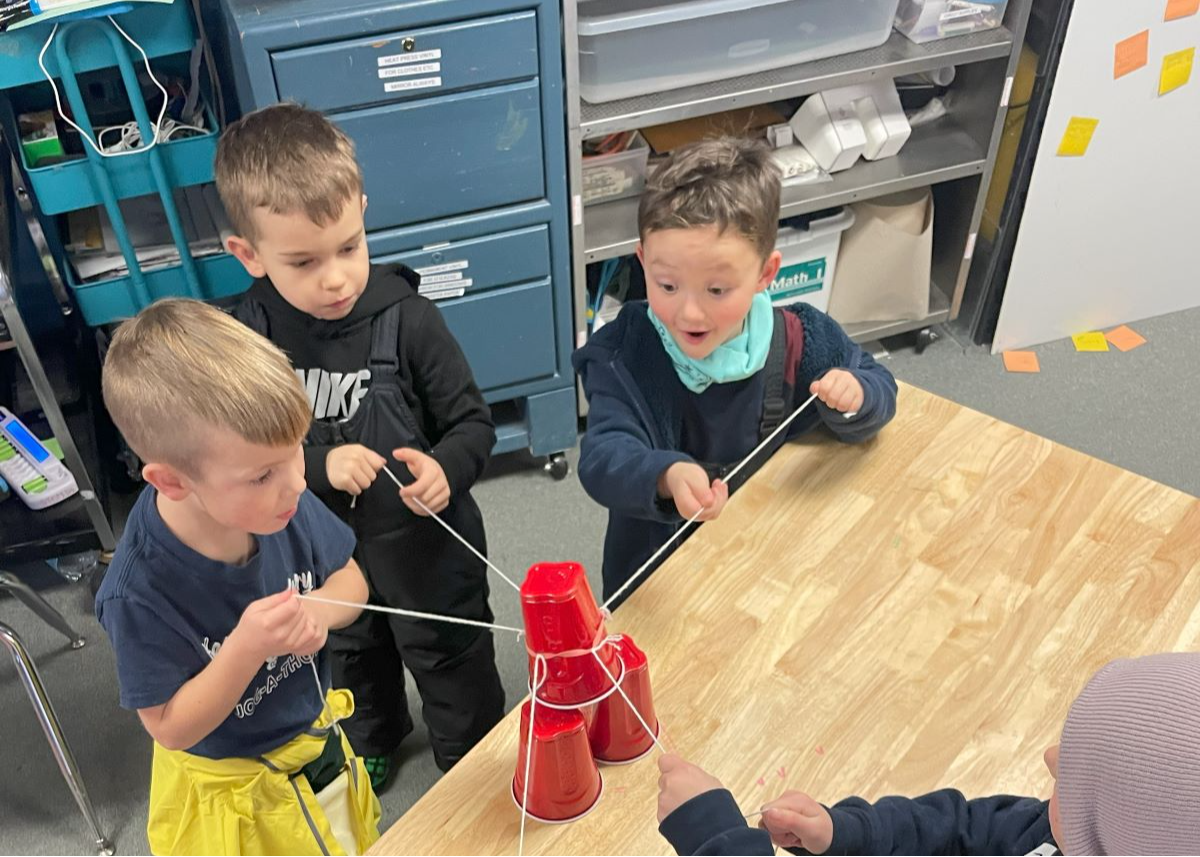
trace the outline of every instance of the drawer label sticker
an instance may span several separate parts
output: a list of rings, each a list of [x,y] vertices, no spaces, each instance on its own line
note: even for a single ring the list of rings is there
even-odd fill
[[[441,72],[441,62],[429,62],[410,65],[404,65],[381,68],[377,71],[379,78],[384,79],[418,75],[427,74],[435,74]]]
[[[416,79],[408,79],[389,82],[384,85],[385,92],[392,92],[423,89],[440,87],[443,84],[441,76]]]
[[[383,67],[426,62],[430,60],[440,60],[442,56],[441,48],[428,50],[383,56],[378,57],[377,62],[379,67]]]
[[[438,293],[446,291],[458,290],[460,294],[466,289],[473,285],[473,280],[469,278],[437,283],[422,283],[418,290],[418,293],[427,296],[434,293]]]
[[[465,293],[465,288],[459,287],[460,288],[445,289],[434,291],[424,292],[423,296],[432,301],[438,301],[462,297]]]
[[[469,261],[465,260],[460,260],[441,264],[417,268],[416,272],[422,276],[439,274],[452,271],[461,271],[469,268]]]
[[[463,280],[463,275],[461,271],[455,271],[457,272],[426,275],[422,275],[421,286],[458,281]]]

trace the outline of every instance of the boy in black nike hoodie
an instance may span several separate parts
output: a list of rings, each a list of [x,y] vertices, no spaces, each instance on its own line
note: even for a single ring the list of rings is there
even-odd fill
[[[482,553],[487,550],[481,513],[469,492],[485,466],[495,439],[493,422],[463,354],[435,306],[416,292],[420,276],[402,265],[370,265],[363,216],[367,202],[352,142],[320,113],[287,102],[252,113],[226,128],[216,158],[216,185],[238,236],[228,239],[228,248],[256,279],[235,312],[241,319],[287,352],[308,394],[314,418],[304,449],[309,487],[354,529],[358,542],[355,556],[369,583],[372,603],[491,622],[486,567],[427,515],[426,508],[437,514]],[[490,631],[364,611],[359,620],[330,637],[334,682],[354,691],[357,713],[344,725],[353,747],[365,758],[377,790],[388,780],[393,752],[413,727],[407,708],[402,665],[415,677],[437,765],[446,771],[500,720],[505,706]],[[400,492],[382,469],[387,466],[407,485]]]

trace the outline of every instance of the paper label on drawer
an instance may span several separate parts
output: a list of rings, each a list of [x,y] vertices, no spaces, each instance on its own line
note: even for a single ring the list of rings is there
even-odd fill
[[[423,296],[432,301],[438,301],[462,297],[465,293],[465,288],[459,287],[460,288],[444,289],[426,292],[423,292]]]
[[[423,277],[452,271],[459,271],[469,269],[469,261],[465,260],[459,260],[451,262],[418,268],[414,270]]]
[[[421,282],[422,289],[427,285],[452,282],[462,280],[463,274],[460,270],[452,273],[446,273],[426,275],[422,275]]]
[[[443,57],[441,49],[433,49],[424,51],[382,56],[377,59],[378,66],[382,67],[425,62],[431,60],[439,60]]]
[[[428,296],[429,294],[458,289],[461,291],[472,286],[474,281],[470,278],[464,279],[459,278],[454,280],[430,283],[422,282],[418,290],[419,293]]]
[[[428,74],[435,74],[441,71],[441,62],[430,62],[411,65],[404,65],[378,69],[378,76],[383,79]]]
[[[408,90],[415,90],[440,87],[442,84],[442,78],[440,77],[433,77],[389,82],[384,85],[385,92],[394,92]]]

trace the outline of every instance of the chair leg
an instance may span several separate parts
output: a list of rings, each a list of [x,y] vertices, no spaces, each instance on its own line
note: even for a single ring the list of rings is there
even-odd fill
[[[61,729],[34,662],[19,637],[6,625],[0,622],[0,641],[10,652],[17,672],[28,695],[58,765],[92,833],[97,854],[113,855],[112,843],[101,833],[100,826],[73,754]]]
[[[38,593],[13,574],[0,571],[0,590],[6,590],[10,592],[49,625],[67,637],[73,649],[82,648],[86,642],[84,638],[74,630],[61,614]]]

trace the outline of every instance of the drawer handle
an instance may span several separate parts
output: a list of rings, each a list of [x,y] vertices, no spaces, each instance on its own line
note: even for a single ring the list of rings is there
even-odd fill
[[[411,37],[405,37],[402,42],[402,47],[405,52],[410,52],[414,50],[416,45],[415,38],[410,36]]]

